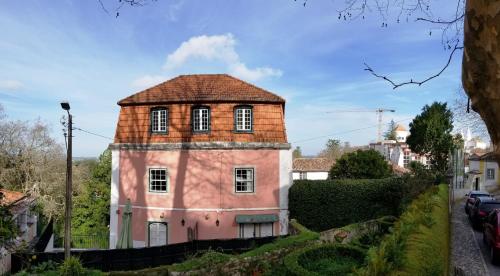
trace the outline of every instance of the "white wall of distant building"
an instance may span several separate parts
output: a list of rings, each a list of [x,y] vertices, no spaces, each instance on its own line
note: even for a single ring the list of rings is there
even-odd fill
[[[303,174],[305,173],[305,179],[310,180],[324,180],[328,179],[328,172],[302,172]],[[293,180],[300,180],[301,178],[300,176],[301,172],[297,172],[293,172]]]

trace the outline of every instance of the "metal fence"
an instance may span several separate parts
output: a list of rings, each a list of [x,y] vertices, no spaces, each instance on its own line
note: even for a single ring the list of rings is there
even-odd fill
[[[270,242],[274,241],[277,237],[264,237],[266,238],[242,239],[220,240],[195,240],[190,242],[145,248],[98,250],[72,251],[72,255],[77,256],[85,267],[96,269],[103,271],[113,271],[134,270],[170,264],[183,261],[189,256],[209,250],[214,250],[227,253],[241,253]],[[15,273],[28,266],[51,260],[55,262],[62,262],[64,258],[64,252],[41,252],[29,253],[24,252],[12,254],[12,268],[11,272]]]
[[[71,248],[84,249],[105,249],[109,248],[109,233],[95,233],[97,234],[79,235],[71,235]],[[54,248],[64,248],[64,237],[54,236]]]

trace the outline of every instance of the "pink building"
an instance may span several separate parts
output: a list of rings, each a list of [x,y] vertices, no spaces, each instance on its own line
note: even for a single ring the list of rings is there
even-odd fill
[[[152,246],[184,242],[193,239],[224,239],[272,236],[288,234],[288,190],[292,182],[292,157],[284,122],[285,100],[277,95],[227,75],[183,75],[128,97],[118,102],[121,108],[114,141],[110,146],[112,153],[111,211],[110,226],[110,247],[115,248],[121,222],[121,214],[128,198],[132,201],[133,213],[132,218],[134,247]]]

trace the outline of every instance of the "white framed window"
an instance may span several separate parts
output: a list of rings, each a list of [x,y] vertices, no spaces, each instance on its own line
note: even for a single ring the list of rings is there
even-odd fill
[[[160,246],[167,245],[168,241],[168,224],[165,222],[148,222],[148,246]]]
[[[300,172],[299,175],[299,179],[302,180],[306,180],[307,178],[307,172]]]
[[[252,108],[248,106],[244,106],[246,107],[236,107],[235,112],[235,130],[241,132],[251,132],[253,128],[252,126],[253,122],[253,119]]]
[[[403,156],[403,163],[404,167],[407,167],[410,161],[410,152],[408,151],[404,151]]]
[[[198,132],[204,132],[209,131],[210,123],[210,109],[207,107],[198,107],[193,109],[192,116],[192,123],[193,131]]]
[[[426,156],[426,165],[429,169],[430,168],[432,164],[431,160],[429,156]]]
[[[495,169],[492,168],[488,168],[487,171],[487,179],[491,180],[494,179],[495,179]]]
[[[274,229],[273,223],[257,223],[253,224],[247,223],[240,223],[239,226],[239,238],[247,238],[266,237],[273,236],[274,234]]]
[[[254,191],[255,186],[254,175],[254,169],[252,168],[235,168],[235,192],[238,193],[253,193]]]
[[[150,169],[149,170],[149,191],[152,192],[167,193],[168,191],[168,174],[167,169],[161,168],[152,168]]]
[[[151,132],[156,133],[166,133],[168,129],[167,127],[168,117],[168,110],[165,108],[156,108],[151,111]]]

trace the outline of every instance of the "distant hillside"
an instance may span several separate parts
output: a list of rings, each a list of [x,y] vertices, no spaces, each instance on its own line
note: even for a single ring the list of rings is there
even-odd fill
[[[90,161],[97,161],[98,159],[98,157],[73,157],[73,161],[85,161],[89,160]]]

